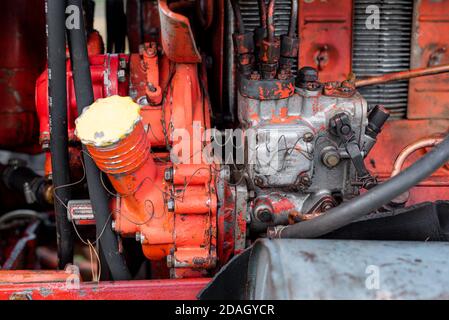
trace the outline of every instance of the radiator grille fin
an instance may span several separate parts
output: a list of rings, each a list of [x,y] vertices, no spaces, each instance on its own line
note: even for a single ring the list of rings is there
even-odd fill
[[[413,0],[354,0],[354,18],[353,71],[358,78],[379,75],[386,73],[400,71],[409,69],[410,65],[411,36],[413,9]],[[405,118],[408,100],[408,81],[403,81],[381,85],[361,88],[360,91],[368,101],[369,104],[384,104],[390,111],[393,119]],[[380,29],[368,30],[366,26],[367,19],[371,13],[366,13],[366,8],[371,5],[376,5],[380,10]]]

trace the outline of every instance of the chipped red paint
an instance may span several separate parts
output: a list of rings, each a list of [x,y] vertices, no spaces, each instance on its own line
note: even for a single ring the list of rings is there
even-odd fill
[[[90,283],[81,282],[78,289],[69,289],[66,282],[69,278],[69,275],[63,271],[54,271],[48,272],[38,271],[43,276],[34,275],[34,278],[30,280],[25,279],[26,274],[20,275],[21,271],[11,271],[7,276],[7,282],[0,280],[0,300],[196,300],[200,291],[209,283],[210,279],[206,278],[190,279],[166,280],[142,280],[110,282],[105,281],[98,283]]]
[[[449,120],[438,120],[399,120],[387,122],[381,133],[378,135],[378,141],[366,159],[366,165],[373,175],[378,176],[380,181],[388,180],[393,170],[395,160],[401,151],[409,145],[424,138],[446,135],[449,128]],[[425,201],[449,200],[449,192],[447,192],[449,185],[449,171],[447,166],[442,168],[411,190],[409,201],[406,205],[410,205]],[[412,164],[428,150],[424,149],[416,152],[408,158],[403,167],[404,169]]]
[[[449,53],[448,49],[449,37],[449,4],[449,0],[434,1],[430,0],[420,0],[415,2],[415,11],[413,24],[412,37],[411,68],[419,68],[434,67],[449,64]],[[449,74],[435,75],[437,76],[418,78],[410,80],[409,91],[409,105],[407,111],[408,118],[413,119],[423,119],[427,118],[440,119],[449,119]]]
[[[351,71],[352,59],[352,14],[353,0],[298,0],[300,4],[299,7],[299,24],[300,46],[299,58],[300,66],[312,66],[318,69],[321,82],[336,81],[341,81],[347,78]]]
[[[196,46],[195,42],[188,18],[172,11],[169,8],[166,0],[159,0],[159,9],[161,25],[161,34],[162,46],[166,55],[173,61],[179,63],[198,63],[202,61],[201,56]]]

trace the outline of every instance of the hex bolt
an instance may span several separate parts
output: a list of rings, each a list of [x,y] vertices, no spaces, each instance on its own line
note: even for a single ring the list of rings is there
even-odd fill
[[[322,161],[324,165],[328,168],[333,168],[337,166],[340,162],[341,158],[340,159],[340,155],[336,149],[332,148],[331,149],[325,150],[324,151],[322,155]]]
[[[172,198],[171,198],[167,200],[167,210],[170,212],[174,212],[175,208],[175,200]]]
[[[314,134],[310,132],[306,132],[303,136],[303,138],[304,142],[309,143],[313,141],[314,139]]]

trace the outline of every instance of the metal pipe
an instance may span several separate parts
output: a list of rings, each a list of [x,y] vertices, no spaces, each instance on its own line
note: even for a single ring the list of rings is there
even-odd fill
[[[270,43],[274,42],[275,34],[275,24],[274,20],[275,6],[275,0],[270,0],[268,7],[267,18],[267,26],[268,42],[270,42]]]
[[[394,81],[405,80],[414,78],[419,77],[439,74],[449,72],[449,65],[441,65],[439,66],[431,67],[390,73],[379,76],[372,77],[364,79],[356,80],[354,85],[357,87],[361,87],[386,83]]]
[[[260,0],[258,1],[259,9],[260,21],[260,25],[262,28],[266,28],[267,26],[267,8],[265,0]]]
[[[295,36],[295,31],[297,27],[298,15],[298,0],[292,0],[291,3],[291,11],[290,22],[288,32],[288,36],[292,38],[296,37]]]
[[[427,139],[422,139],[409,145],[401,151],[394,163],[393,171],[392,172],[391,177],[398,175],[401,171],[406,159],[417,150],[428,147],[434,147],[438,144],[444,139],[440,138],[425,138]]]
[[[129,280],[131,277],[124,259],[119,251],[119,247],[118,240],[112,229],[112,222],[110,217],[109,200],[108,196],[100,180],[100,171],[93,161],[83,146],[83,155],[90,198],[95,215],[96,223],[96,235],[100,242],[100,247],[102,251],[112,275],[113,280]],[[80,29],[70,29],[70,53],[72,64],[75,90],[78,113],[81,114],[84,108],[94,102],[94,98],[87,47],[83,18],[81,16],[80,21]],[[82,13],[82,0],[68,0],[68,4],[77,6]]]
[[[68,144],[67,103],[66,74],[66,46],[65,23],[65,13],[66,5],[65,1],[57,0],[47,0],[46,5],[46,10],[48,41],[48,90],[50,134],[50,146],[52,169],[52,178],[55,189],[55,194],[58,199],[54,202],[56,226],[58,257],[58,265],[60,269],[64,269],[66,265],[73,262],[73,227],[67,218],[66,209],[67,204],[71,196],[69,188],[63,188],[70,183],[69,165]]]

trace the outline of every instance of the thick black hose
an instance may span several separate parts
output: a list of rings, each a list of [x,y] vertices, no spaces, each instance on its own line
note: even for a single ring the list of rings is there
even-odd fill
[[[69,263],[73,263],[73,228],[67,217],[66,205],[70,198],[70,192],[69,188],[60,188],[70,183],[68,145],[68,137],[66,87],[66,45],[65,22],[65,1],[57,0],[47,0],[46,7],[48,47],[47,51],[48,59],[48,83],[50,138],[50,146],[52,169],[52,178],[57,198],[54,202],[57,238],[58,266],[61,270]]]
[[[97,236],[100,240],[100,247],[103,253],[111,273],[113,280],[129,280],[131,277],[124,259],[120,253],[118,247],[118,239],[112,229],[109,206],[109,198],[100,180],[100,172],[98,168],[84,148],[83,158],[85,165],[89,194],[96,220],[96,232]],[[70,30],[70,53],[72,64],[76,97],[78,113],[81,114],[83,109],[94,102],[92,83],[87,49],[86,38],[83,20],[81,16],[80,23],[80,28]],[[82,0],[68,0],[68,4],[78,6],[82,13]]]
[[[273,238],[315,238],[329,233],[353,222],[378,209],[414,186],[445,164],[449,159],[449,134],[444,140],[431,151],[403,172],[384,183],[375,187],[364,194],[339,206],[312,220],[285,227],[279,227],[269,230],[269,236]]]

